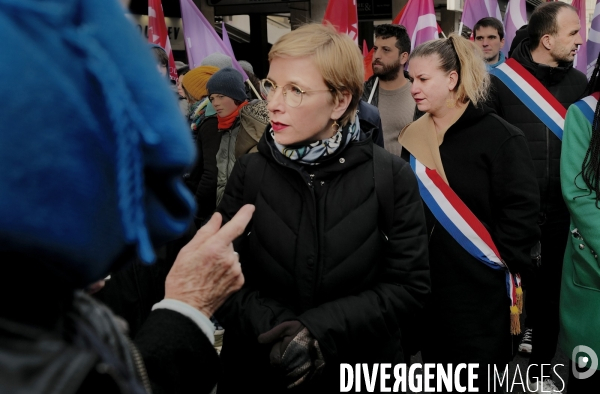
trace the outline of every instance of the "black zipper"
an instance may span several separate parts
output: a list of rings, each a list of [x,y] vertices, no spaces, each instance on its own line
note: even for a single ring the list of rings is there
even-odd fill
[[[319,225],[318,208],[314,191],[314,182],[315,174],[308,174],[308,182],[303,182],[303,183],[307,185],[312,199],[315,215],[314,222],[317,230],[314,234],[316,249],[317,256],[315,256],[315,260],[314,264],[313,269],[316,270],[320,267],[320,258],[322,254],[320,249],[321,247],[318,236],[319,230]],[[307,178],[303,175],[302,171],[294,166],[289,166],[284,163],[279,161],[270,143],[266,143],[271,152],[271,157],[273,157],[274,161],[284,167],[292,169],[297,172],[303,181]],[[311,305],[312,303],[312,297],[314,296],[317,284],[315,282],[311,298]],[[316,281],[319,276],[315,274],[312,278]]]

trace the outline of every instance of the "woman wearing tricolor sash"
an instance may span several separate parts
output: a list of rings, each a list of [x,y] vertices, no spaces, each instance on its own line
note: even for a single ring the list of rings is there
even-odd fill
[[[568,394],[597,392],[600,379],[598,357],[600,357],[600,260],[598,256],[600,249],[600,132],[598,99],[600,95],[599,62],[597,63],[585,93],[586,97],[570,106],[566,117],[561,156],[561,184],[563,196],[570,214],[570,232],[564,257],[560,304],[560,326],[559,345],[572,362],[576,372],[571,367],[567,388]]]
[[[511,335],[519,332],[519,273],[526,277],[531,268],[530,250],[539,238],[539,229],[536,222],[539,209],[539,196],[531,157],[523,133],[496,115],[493,110],[483,104],[489,85],[489,77],[482,55],[473,43],[453,34],[447,39],[430,41],[416,48],[410,56],[410,73],[414,80],[411,92],[417,106],[425,115],[405,128],[400,135],[399,141],[405,149],[405,159],[410,161],[418,179],[422,199],[425,203],[428,227],[432,296],[423,313],[421,349],[424,363],[479,363],[479,379],[477,383],[481,392],[495,392],[493,386],[488,388],[487,369],[495,366],[502,372],[512,356]]]

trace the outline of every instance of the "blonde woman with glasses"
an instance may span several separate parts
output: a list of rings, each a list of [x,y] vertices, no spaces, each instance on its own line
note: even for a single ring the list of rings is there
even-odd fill
[[[258,392],[263,393],[297,392],[324,393],[339,392],[341,363],[404,363],[401,344],[402,330],[420,308],[429,290],[427,243],[423,210],[414,176],[407,163],[372,144],[374,126],[360,119],[357,108],[363,85],[363,70],[361,52],[349,37],[339,34],[330,26],[306,25],[283,36],[269,52],[270,71],[261,84],[262,93],[267,102],[270,123],[258,145],[258,154],[244,156],[236,162],[218,210],[227,221],[247,202],[257,205],[253,220],[236,246],[246,281],[242,290],[232,296],[216,315],[225,328],[222,356],[225,374],[218,386],[218,393]]]

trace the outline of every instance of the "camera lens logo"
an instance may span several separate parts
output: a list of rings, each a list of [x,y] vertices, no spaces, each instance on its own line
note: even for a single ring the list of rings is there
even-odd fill
[[[585,372],[578,372],[576,367],[572,364],[572,371],[575,378],[580,379],[586,379],[592,376],[595,372],[598,367],[598,357],[594,351],[590,347],[582,345],[574,347],[572,354],[571,360],[576,363],[579,368],[583,368],[591,361],[590,369]]]

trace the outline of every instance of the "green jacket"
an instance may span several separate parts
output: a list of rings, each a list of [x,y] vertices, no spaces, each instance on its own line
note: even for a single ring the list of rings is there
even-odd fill
[[[218,206],[221,200],[229,177],[236,161],[235,150],[236,141],[240,128],[240,119],[238,117],[232,127],[228,130],[217,130],[221,134],[219,150],[216,155],[217,173],[216,205]]]
[[[229,131],[219,131],[222,135],[219,150],[216,156],[218,172],[216,201],[218,206],[223,196],[224,190],[236,160],[244,154],[257,152],[256,146],[269,123],[268,114],[266,107],[266,101],[260,100],[255,100],[242,108],[238,119]]]
[[[600,261],[597,256],[600,251],[600,210],[596,205],[596,193],[590,193],[580,174],[583,160],[590,143],[592,128],[590,122],[576,105],[571,105],[567,114],[562,145],[561,166],[560,176],[563,196],[571,216],[569,240],[565,251],[561,290],[560,313],[561,330],[559,341],[561,348],[569,358],[573,358],[575,346],[584,345],[590,347],[600,358]],[[591,367],[591,360],[588,356],[588,367]]]

